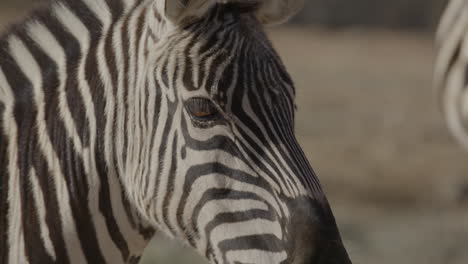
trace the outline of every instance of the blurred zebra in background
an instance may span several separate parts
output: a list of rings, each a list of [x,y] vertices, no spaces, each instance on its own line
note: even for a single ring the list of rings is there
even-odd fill
[[[437,55],[435,65],[435,83],[442,108],[448,127],[456,139],[468,150],[468,1],[464,0],[451,0],[442,16],[436,36],[436,41]]]
[[[136,263],[156,230],[187,243],[213,263],[341,263],[351,263],[343,246],[332,212],[316,177],[294,136],[295,91],[291,79],[263,31],[263,24],[281,23],[298,11],[301,4],[299,0],[228,1],[200,0],[57,0],[9,30],[0,40],[0,263]]]
[[[455,139],[468,151],[468,0],[450,0],[441,18],[436,36],[436,44],[437,54],[435,63],[434,82],[437,90],[440,103],[447,125]],[[468,183],[456,185],[459,188],[456,196],[457,202],[464,203],[468,200]]]

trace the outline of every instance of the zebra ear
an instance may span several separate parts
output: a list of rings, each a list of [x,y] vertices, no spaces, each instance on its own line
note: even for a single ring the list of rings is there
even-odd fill
[[[259,10],[257,12],[257,16],[260,21],[264,24],[280,24],[285,22],[298,13],[302,8],[304,4],[304,0],[259,0],[260,6]]]
[[[193,19],[199,18],[203,16],[217,1],[209,0],[164,0],[164,13],[166,18],[173,23],[177,25]]]

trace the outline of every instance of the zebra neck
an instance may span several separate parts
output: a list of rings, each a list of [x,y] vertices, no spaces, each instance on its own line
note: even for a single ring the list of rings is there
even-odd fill
[[[138,72],[137,65],[144,65],[147,28],[148,8],[144,1],[86,0],[78,1],[65,0],[55,2],[46,11],[40,11],[2,37],[0,43],[0,144],[0,263],[54,262],[61,263],[86,261],[90,263],[122,263],[136,261],[154,232],[138,215],[126,197],[122,184],[122,168],[125,158],[115,154],[125,152],[126,144],[116,144],[120,135],[114,131],[127,131],[130,126],[124,117],[133,101],[128,101],[132,93],[129,89],[135,86],[138,78],[129,73]]]

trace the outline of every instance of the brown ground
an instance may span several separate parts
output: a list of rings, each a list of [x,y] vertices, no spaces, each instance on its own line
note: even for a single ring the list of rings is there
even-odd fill
[[[460,150],[448,135],[438,110],[431,83],[431,72],[433,52],[430,36],[406,33],[361,31],[327,32],[312,28],[281,28],[272,31],[273,40],[297,84],[299,108],[297,134],[328,194],[352,259],[356,264],[464,264],[468,262],[468,206],[463,205],[461,191],[464,182],[468,183],[468,154]],[[199,263],[190,251],[181,249],[165,240],[161,240],[150,248],[144,263]],[[17,16],[3,15],[3,21],[8,21]],[[13,14],[12,10],[0,10],[3,13]]]

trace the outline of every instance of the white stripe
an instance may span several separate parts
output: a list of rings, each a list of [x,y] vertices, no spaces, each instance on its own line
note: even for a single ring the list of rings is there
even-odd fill
[[[279,193],[283,193],[288,194],[287,190],[290,189],[286,187],[285,182],[277,178],[281,177],[275,177],[279,180],[279,185],[274,181],[272,180],[270,175],[265,174],[257,165],[256,167],[257,170],[264,179]],[[240,120],[236,120],[238,125],[242,128],[249,138],[250,137],[253,141],[255,141],[258,146],[262,146],[263,144],[256,136],[247,125],[243,124]],[[251,144],[246,144],[246,146],[250,151],[256,155],[266,168],[269,171],[276,173],[269,163],[265,162],[264,160],[254,148],[249,145]],[[239,130],[235,126],[233,130],[239,139],[243,137]],[[270,152],[266,153],[269,158],[273,160]],[[249,156],[245,153],[244,154],[243,148],[240,148],[244,155],[247,157]],[[251,166],[256,166],[253,162]]]
[[[65,122],[69,136],[73,138],[76,151],[81,152],[85,169],[87,176],[87,180],[91,189],[90,193],[93,193],[92,190],[98,190],[100,184],[99,179],[96,175],[94,152],[93,144],[95,141],[95,127],[94,106],[89,86],[85,78],[85,70],[86,60],[90,43],[89,31],[79,18],[74,15],[66,6],[59,4],[55,10],[56,16],[68,32],[74,36],[80,43],[80,49],[81,57],[77,71],[72,74],[78,74],[77,78],[78,82],[78,88],[85,107],[86,119],[89,122],[91,149],[83,149],[82,145],[69,108],[66,93],[65,86],[67,70],[65,56],[63,49],[57,42],[54,46],[57,50],[61,50],[62,54],[59,56],[52,54],[48,55],[58,63],[60,83],[59,91],[60,93],[59,102],[60,110],[64,112],[62,117]],[[43,37],[39,34],[37,38]]]
[[[205,252],[210,242],[205,236],[204,230],[207,224],[211,221],[218,215],[223,213],[234,212],[242,212],[256,209],[261,210],[268,211],[268,207],[265,203],[261,201],[244,199],[240,200],[232,200],[226,199],[224,200],[217,200],[208,202],[200,211],[198,218],[196,221],[198,229],[201,231],[200,237],[204,238],[197,241],[201,244],[196,245],[200,252]]]
[[[149,166],[145,166],[144,170],[142,171],[142,175],[156,175],[151,173],[152,166],[151,163],[152,154],[151,144],[150,144],[153,133],[157,128],[157,124],[154,124],[154,120],[156,113],[157,109],[156,100],[158,95],[156,93],[156,89],[147,89],[148,93],[148,102],[146,102],[148,106],[148,110],[146,114],[147,118],[146,136],[150,140],[146,144],[142,144],[144,158],[141,160],[146,164],[150,164]],[[154,193],[153,186],[150,185],[150,181],[154,183],[156,177],[143,177],[141,186],[147,186],[142,190],[148,193]],[[150,87],[156,87],[156,84],[154,78],[150,78],[148,85]],[[151,74],[149,69],[144,70],[147,74]]]
[[[55,262],[56,256],[54,248],[51,241],[50,234],[46,221],[46,210],[44,196],[41,188],[38,181],[35,169],[31,168],[30,174],[29,176],[34,198],[35,206],[37,210],[39,222],[41,237],[45,248],[48,254],[52,257]]]
[[[85,160],[85,162],[91,163],[90,174],[95,177],[88,179],[92,183],[95,190],[99,190],[101,184],[109,185],[112,210],[116,222],[125,238],[130,239],[138,237],[138,233],[132,230],[126,216],[122,203],[121,191],[119,185],[114,177],[115,174],[111,175],[106,183],[101,183],[98,176],[95,161],[96,159],[94,150],[96,145],[97,135],[96,136],[97,123],[94,104],[91,93],[91,89],[86,79],[86,74],[85,70],[87,56],[89,52],[90,38],[90,34],[85,25],[66,8],[67,12],[60,13],[64,16],[60,18],[70,33],[80,40],[81,46],[81,51],[84,55],[80,64],[78,72],[79,89],[81,93],[86,109],[86,113],[90,128],[90,149],[88,153],[89,161]],[[116,261],[122,261],[120,252],[116,245],[112,240],[103,215],[99,209],[99,199],[98,192],[90,192],[91,195],[90,200],[94,214],[94,220],[98,233],[99,245],[103,250],[107,262],[112,263]],[[101,45],[98,46],[97,54],[91,54],[88,56],[98,56],[98,69],[102,70],[104,66],[101,61],[106,57],[99,58],[98,54],[104,56],[105,34],[101,38]],[[103,23],[110,23],[110,15],[106,11],[103,15]],[[110,25],[104,24],[103,33],[113,34],[107,31]],[[109,96],[109,89],[107,88],[110,83],[104,83],[105,86],[104,91]],[[131,252],[133,249],[133,243],[127,243]],[[102,79],[106,82],[110,82],[109,77]],[[100,72],[101,77],[107,74]],[[96,8],[95,12],[99,12]]]
[[[190,192],[186,201],[190,201],[185,205],[184,212],[184,220],[190,220],[194,207],[199,203],[205,192],[211,189],[222,188],[228,188],[233,191],[252,193],[265,200],[269,205],[273,207],[276,212],[280,212],[280,209],[272,193],[253,184],[249,184],[247,183],[234,180],[226,176],[219,174],[214,174],[214,173],[199,177],[192,185]]]
[[[436,35],[438,41],[443,41],[446,35],[451,29],[453,25],[454,21],[458,16],[457,16],[460,12],[464,12],[464,7],[466,6],[465,1],[467,0],[451,0],[447,6],[441,18],[439,27],[438,28]]]
[[[117,128],[114,135],[114,141],[116,153],[124,153],[124,146],[125,136],[124,131],[125,113],[124,105],[125,107],[125,101],[123,97],[124,90],[126,85],[124,83],[124,79],[120,77],[117,82],[118,87],[116,87],[117,93],[117,107],[116,120]],[[115,61],[114,63],[117,68],[117,76],[124,76],[124,71],[123,67],[124,63],[122,41],[122,34],[123,20],[121,20],[114,26],[113,39],[113,48],[115,56]],[[126,171],[124,171],[124,161],[122,155],[117,155],[117,166],[119,170],[119,175],[125,175]]]
[[[261,210],[268,211],[269,209],[267,205],[262,201],[247,199],[236,200],[228,199],[222,200],[216,200],[210,201],[204,205],[202,209],[200,210],[198,218],[196,222],[200,230],[203,230],[209,222],[213,220],[217,215],[230,212],[242,212],[252,210]]]
[[[13,109],[15,102],[15,98],[12,91],[10,86],[6,78],[2,69],[0,67],[0,102],[4,104],[6,108],[4,112],[11,111],[8,113],[12,114]],[[5,116],[6,120],[8,120],[13,117],[11,116]]]
[[[131,8],[134,7],[135,3],[135,0],[126,0],[121,2],[124,4],[124,11],[126,12],[130,11]]]
[[[444,95],[444,103],[443,105],[447,124],[452,133],[455,137],[464,147],[468,148],[468,135],[466,130],[464,126],[463,126],[461,114],[459,106],[459,102],[463,87],[463,82],[465,74],[465,69],[459,65],[455,65],[452,70],[449,74],[448,77]],[[464,63],[463,61],[458,63]]]
[[[287,259],[287,253],[283,251],[278,253],[274,252],[260,251],[262,250],[253,249],[251,250],[243,250],[231,251],[227,252],[226,257],[228,263],[252,263],[252,260],[255,260],[256,263],[269,263],[273,264],[280,263]]]
[[[60,6],[55,12],[58,18],[66,28],[80,43],[82,57],[78,67],[77,78],[79,85],[79,90],[85,106],[87,119],[89,123],[90,135],[90,149],[84,150],[85,154],[83,158],[87,168],[88,182],[91,188],[89,194],[89,206],[92,213],[93,222],[97,233],[98,242],[106,262],[112,263],[118,261],[122,261],[122,255],[112,239],[106,224],[105,219],[99,208],[99,192],[101,183],[99,177],[97,177],[97,171],[95,161],[96,128],[95,109],[89,85],[86,79],[85,67],[89,51],[90,41],[91,37],[89,31],[79,18],[74,15],[66,6]]]
[[[308,195],[308,192],[300,181],[300,177],[307,176],[305,175],[295,175],[291,168],[293,165],[297,170],[301,172],[300,167],[307,167],[308,164],[299,163],[291,164],[287,164],[283,158],[288,157],[290,161],[294,161],[294,155],[298,155],[288,150],[282,143],[279,147],[282,149],[278,149],[277,145],[270,144],[270,146],[273,150],[278,158],[278,161],[272,157],[271,158],[275,163],[278,169],[281,170],[281,165],[283,165],[288,173],[291,177],[277,177],[280,179],[285,178],[287,185],[290,189],[289,194],[292,197],[297,197],[301,195]],[[258,116],[252,115],[251,118],[256,121],[261,131],[267,131],[269,128],[274,127],[271,120],[268,118],[266,118],[268,123],[266,124],[268,128],[264,127],[262,122],[258,120]],[[246,97],[243,99],[245,108],[253,109],[252,108],[249,100]],[[273,136],[277,138],[281,138],[277,131],[273,129],[272,131],[274,135]],[[273,142],[267,133],[263,133],[267,139],[267,142]],[[261,112],[267,116],[268,108],[266,111],[264,107],[261,107]],[[267,82],[263,78],[262,74],[258,74],[258,78],[263,82]],[[270,76],[278,75],[271,72],[273,67],[268,67],[270,72]],[[294,98],[293,92],[289,90],[289,98]],[[257,89],[253,89],[256,95],[261,98],[262,96],[258,93]],[[263,63],[256,58],[257,65],[261,65]],[[246,113],[256,113],[252,110],[248,111],[247,109]],[[289,144],[295,144],[291,138],[287,138],[292,142]],[[283,83],[278,84],[281,85],[291,87]],[[270,96],[268,93],[263,96]]]
[[[167,162],[164,164],[159,161],[164,157],[158,157],[158,155],[153,155],[150,153],[158,153],[162,142],[171,140],[167,138],[163,138],[164,125],[171,120],[172,116],[169,116],[168,109],[169,100],[167,96],[161,96],[160,101],[160,105],[155,105],[155,102],[151,102],[153,106],[160,109],[158,121],[158,124],[153,124],[153,113],[149,114],[150,119],[149,128],[150,128],[149,135],[152,135],[154,129],[154,138],[150,139],[149,143],[154,139],[154,143],[152,147],[146,155],[151,157],[149,173],[144,175],[157,175],[159,170],[163,170],[163,168],[168,166]],[[148,184],[141,186],[147,186],[145,193],[148,197],[137,198],[140,204],[138,205],[143,211],[148,213],[148,217],[151,217],[150,221],[158,225],[159,229],[167,229],[162,220],[162,208],[158,207],[158,205],[149,206],[155,199],[155,194],[159,197],[164,197],[165,193],[165,187],[167,183],[167,176],[165,177],[162,173],[160,177],[144,177],[140,179],[145,181],[149,178]],[[154,74],[156,78],[150,78],[150,85],[163,89],[165,93],[170,88],[163,85],[163,68],[161,67],[156,68],[152,67],[146,71],[149,74]],[[170,55],[163,52],[168,47],[160,47],[152,52],[149,57],[149,61],[155,61],[164,62]],[[159,185],[156,187],[156,180],[160,180]]]
[[[242,104],[244,109],[247,114],[257,125],[262,132],[261,132],[266,139],[267,144],[272,148],[274,153],[278,159],[274,157],[272,153],[268,150],[266,145],[265,147],[266,151],[268,157],[279,171],[280,175],[275,175],[277,180],[282,183],[282,187],[283,189],[281,193],[287,196],[292,197],[296,197],[300,195],[298,190],[302,185],[298,179],[303,175],[297,175],[292,171],[290,166],[298,166],[295,164],[286,164],[284,161],[282,165],[282,156],[287,155],[291,160],[295,160],[291,156],[289,151],[285,149],[280,151],[277,147],[268,142],[274,142],[269,136],[267,132],[266,134],[267,129],[274,127],[270,120],[268,118],[268,128],[264,127],[262,122],[258,118],[255,114],[250,114],[255,112],[250,104],[250,100],[245,96]],[[256,135],[245,125],[245,131],[248,131],[250,137],[256,141],[259,146],[263,145]],[[292,183],[291,177],[286,177],[286,174],[282,170],[281,165],[285,168],[288,174],[294,178],[295,182]],[[276,138],[279,138],[277,133],[273,128],[273,133]],[[266,114],[264,109],[262,109],[262,113]],[[304,194],[306,194],[304,188],[302,188]],[[271,171],[276,174],[274,170]]]
[[[282,236],[282,230],[281,225],[277,222],[273,222],[262,219],[254,219],[249,221],[230,223],[224,223],[214,228],[209,239],[212,244],[217,245],[223,241],[255,235],[275,235],[281,242]],[[251,263],[253,259],[257,263],[279,263],[287,258],[286,252],[276,253],[267,251],[255,250],[237,250],[235,251],[228,251],[226,255],[228,259],[228,263],[236,263],[235,260],[239,261],[239,257],[245,260],[251,260],[246,262],[242,261],[240,263]],[[248,258],[238,255],[250,255]],[[215,248],[216,251],[219,248]]]
[[[66,72],[66,56],[62,47],[46,27],[38,22],[33,22],[28,25],[28,30],[31,37],[40,47],[56,64],[58,72],[59,86],[59,114],[64,122],[67,133],[73,141],[75,149],[79,154],[82,154],[83,148],[72,117],[71,112],[68,106],[65,88]],[[86,163],[84,167],[88,167]]]
[[[8,164],[8,174],[9,180],[8,191],[8,205],[9,209],[8,222],[8,242],[10,249],[8,258],[11,263],[28,263],[25,254],[24,239],[22,221],[20,174],[18,166],[18,148],[17,143],[18,131],[16,122],[13,115],[13,110],[15,102],[11,87],[6,79],[1,67],[0,69],[0,85],[2,93],[2,97],[5,108],[3,119],[5,124],[4,128],[4,132],[9,139],[8,150],[9,163]]]
[[[147,114],[139,112],[141,104],[145,103],[138,100],[142,99],[138,96],[139,90],[145,90],[145,72],[136,72],[138,69],[139,63],[144,63],[138,61],[137,46],[141,39],[147,39],[143,36],[136,36],[137,30],[138,20],[146,5],[140,5],[125,17],[129,16],[126,33],[129,42],[128,47],[129,59],[126,63],[129,63],[128,72],[123,72],[128,78],[128,83],[124,83],[122,88],[127,90],[126,104],[128,105],[128,111],[126,116],[127,120],[127,126],[125,131],[128,142],[126,154],[127,154],[127,175],[140,175],[142,167],[136,165],[141,163],[142,158],[140,155],[142,146],[141,142],[143,137],[140,125],[141,117]],[[135,242],[139,241],[144,244],[145,242],[141,236],[135,232],[129,233],[133,230],[128,230],[129,234],[134,242],[130,246],[137,250],[141,250],[135,246],[143,245]],[[125,215],[125,210],[120,211],[122,218],[131,217]],[[139,82],[139,78],[144,82]],[[130,139],[127,137],[132,136]],[[137,189],[141,191],[143,189]]]
[[[140,106],[140,115],[142,127],[142,138],[151,139],[152,134],[157,124],[153,123],[156,112],[156,100],[158,95],[156,95],[156,89],[148,89],[148,87],[156,87],[155,78],[146,78],[146,76],[151,76],[155,73],[151,71],[153,64],[148,63],[148,55],[145,53],[154,47],[154,42],[147,37],[149,28],[146,26],[140,38],[140,52],[138,56],[139,59],[137,63],[138,70],[137,82],[136,86],[139,92],[139,95],[142,99]],[[153,155],[151,151],[151,141],[146,141],[146,144],[140,144],[141,152],[141,157],[140,162],[143,164],[151,164],[151,159]],[[147,186],[141,189],[142,193],[148,190],[148,180],[156,177],[150,177],[151,166],[141,166],[140,170],[141,180],[141,186]],[[145,23],[158,23],[155,19],[151,20],[153,17],[152,9],[150,7],[145,15]],[[145,105],[147,108],[147,112],[145,112]],[[148,20],[148,16],[150,16],[149,22]]]
[[[112,15],[110,12],[110,8],[107,6],[106,1],[86,0],[82,0],[84,4],[86,4],[89,9],[93,12],[96,18],[100,20],[104,27],[108,27],[110,24],[112,20]]]
[[[134,166],[139,163],[140,159],[139,155],[141,146],[140,142],[142,142],[141,134],[141,130],[139,126],[139,119],[137,119],[140,113],[138,107],[140,103],[138,97],[136,94],[140,88],[135,86],[136,80],[135,72],[136,66],[136,57],[135,50],[136,52],[135,40],[136,36],[135,20],[140,12],[134,12],[138,15],[133,15],[128,19],[125,30],[128,42],[127,45],[128,49],[123,52],[128,53],[127,70],[124,74],[127,78],[127,82],[124,85],[127,92],[126,103],[128,107],[127,117],[127,121],[125,129],[127,136],[131,136],[131,140],[128,141],[127,149],[123,151],[127,154],[126,166],[128,175],[138,175],[138,171],[142,166]]]
[[[165,194],[163,184],[166,184],[164,176],[157,178],[158,171],[163,169],[162,167],[167,165],[159,161],[163,158],[157,155],[153,155],[150,164],[151,167],[148,175],[156,175],[153,177],[149,178],[148,186],[146,192],[149,197],[143,197],[148,201],[143,201],[143,203],[150,202],[156,194],[160,197],[164,197],[163,195]],[[155,128],[154,143],[151,150],[152,153],[158,153],[159,149],[162,140],[169,140],[166,138],[163,139],[163,135],[164,125],[168,120],[169,116],[168,109],[168,101],[166,97],[162,96],[160,103],[161,104],[160,109],[158,124],[155,124]],[[154,217],[160,217],[160,212],[154,212]],[[159,224],[162,224],[162,219],[156,219]],[[156,180],[160,180],[158,186],[156,186]],[[153,210],[157,210],[156,206],[154,206]]]
[[[217,226],[213,229],[209,240],[214,244],[218,244],[220,242],[224,240],[228,240],[243,237],[257,235],[272,235],[276,237],[281,241],[283,235],[281,226],[278,222],[274,221],[274,222],[268,220],[262,219],[253,219],[251,220],[242,222],[226,223]]]
[[[42,89],[42,78],[39,66],[25,46],[22,41],[14,37],[9,42],[11,53],[26,76],[33,86],[35,103],[38,111],[37,118],[37,126],[39,137],[39,142],[40,148],[46,160],[52,175],[56,191],[59,198],[59,211],[60,211],[62,227],[66,227],[65,232],[67,235],[64,237],[67,250],[71,260],[77,260],[84,259],[84,255],[77,234],[75,227],[74,219],[71,213],[69,191],[60,167],[60,162],[55,152],[48,134],[45,119],[45,96]]]
[[[164,157],[158,157],[160,160],[164,158],[164,163],[157,169],[160,170],[160,180],[159,185],[157,191],[158,199],[154,200],[156,208],[156,213],[160,220],[161,225],[163,226],[165,230],[169,231],[170,222],[168,225],[163,219],[164,213],[164,201],[167,194],[173,190],[167,187],[171,176],[170,172],[171,168],[171,162],[173,158],[172,153],[172,148],[175,134],[174,129],[174,125],[169,133],[169,138],[158,137],[167,145],[165,152],[163,153]],[[180,111],[175,112],[173,118],[180,116]],[[164,127],[164,123],[160,123],[159,126]],[[179,122],[174,120],[171,122]],[[158,145],[163,144],[158,142]],[[175,235],[174,233],[170,235]]]
[[[444,39],[440,41],[440,49],[435,61],[434,78],[435,87],[438,89],[442,88],[444,84],[442,82],[445,76],[444,77],[445,72],[456,49],[459,44],[463,39],[468,23],[468,12],[463,12],[458,18],[458,20],[453,24],[453,28],[450,34],[444,37]]]
[[[127,192],[133,185],[129,185],[128,179],[132,177],[122,177],[128,175],[124,165],[123,155],[116,155],[117,164],[114,163],[114,153],[124,153],[124,144],[125,139],[128,135],[124,129],[124,125],[126,117],[124,113],[125,101],[123,95],[124,91],[127,87],[122,77],[126,74],[123,67],[124,63],[122,44],[122,29],[124,20],[122,19],[113,27],[113,31],[107,34],[113,34],[112,52],[115,56],[115,62],[118,78],[117,83],[118,87],[113,87],[107,67],[105,67],[106,63],[104,55],[104,46],[102,49],[102,54],[100,62],[102,71],[101,75],[105,81],[105,91],[108,96],[106,99],[111,99],[106,107],[107,120],[106,129],[106,136],[108,139],[106,146],[109,146],[106,151],[107,158],[113,166],[112,170],[117,169],[124,187],[128,187]],[[114,215],[124,237],[131,242],[128,246],[132,250],[138,251],[147,244],[140,234],[131,227],[126,211],[121,201],[127,197],[122,197],[122,193],[120,189],[120,183],[112,177],[109,177],[109,185],[113,187],[112,198],[112,203]],[[117,125],[117,129],[114,129],[114,121]],[[118,92],[114,95],[114,88]],[[129,201],[136,201],[134,198]]]

